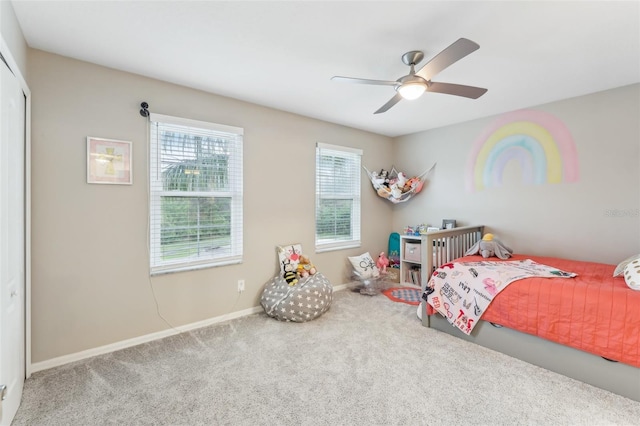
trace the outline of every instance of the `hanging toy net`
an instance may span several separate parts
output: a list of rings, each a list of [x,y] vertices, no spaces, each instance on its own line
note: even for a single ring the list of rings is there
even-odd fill
[[[402,172],[398,172],[393,166],[390,173],[383,169],[379,172],[372,172],[363,166],[374,188],[379,196],[388,200],[395,204],[407,201],[420,192],[424,185],[426,175],[435,167],[435,163],[431,168],[419,175],[409,178]]]

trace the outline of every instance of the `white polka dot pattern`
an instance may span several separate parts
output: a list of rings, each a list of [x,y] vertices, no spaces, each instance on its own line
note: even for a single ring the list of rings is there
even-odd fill
[[[631,289],[636,290],[640,290],[640,258],[632,261],[625,266],[623,274],[624,274],[624,278],[626,283]]]
[[[261,299],[261,304],[268,315],[281,321],[304,322],[317,318],[329,309],[332,301],[332,286],[326,277],[321,272],[300,281],[294,286],[289,286],[283,278],[278,276],[265,285]]]

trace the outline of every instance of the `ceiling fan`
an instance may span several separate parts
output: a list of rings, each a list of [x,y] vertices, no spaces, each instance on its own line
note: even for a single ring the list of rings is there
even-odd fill
[[[383,113],[403,99],[412,100],[418,98],[426,91],[453,95],[476,99],[486,93],[487,89],[477,87],[430,81],[434,76],[454,63],[478,49],[480,45],[470,40],[461,37],[434,57],[415,73],[414,67],[425,57],[422,51],[411,51],[404,54],[401,61],[410,66],[410,73],[394,81],[364,79],[338,76],[333,76],[332,80],[364,84],[393,86],[397,94],[373,114]]]

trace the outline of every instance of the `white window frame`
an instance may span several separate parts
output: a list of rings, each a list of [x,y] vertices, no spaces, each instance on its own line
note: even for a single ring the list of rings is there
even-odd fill
[[[150,216],[149,220],[150,266],[150,275],[199,269],[218,266],[241,263],[243,259],[243,129],[236,127],[165,115],[150,113],[149,160],[149,202]],[[156,134],[158,125],[184,126],[187,134],[191,128],[193,133],[209,133],[218,137],[233,139],[234,143],[234,155],[230,155],[231,167],[229,191],[192,191],[164,190],[161,169],[161,154],[159,148],[159,138]],[[163,260],[161,253],[161,208],[160,200],[162,196],[215,197],[231,197],[231,227],[230,248],[224,254],[214,253],[190,260]]]
[[[363,151],[359,149],[317,142],[316,147],[316,172],[315,176],[316,182],[315,248],[316,252],[322,252],[352,248],[361,246],[361,159]],[[351,220],[350,226],[351,232],[351,237],[347,239],[335,238],[322,238],[318,235],[319,221],[319,208],[321,200],[325,198],[336,199],[352,199]],[[350,185],[350,192],[346,193],[332,194],[327,192],[323,192],[321,185],[322,178],[327,179],[327,175],[321,177],[320,162],[321,155],[326,155],[339,156],[353,161],[354,162],[349,179]]]

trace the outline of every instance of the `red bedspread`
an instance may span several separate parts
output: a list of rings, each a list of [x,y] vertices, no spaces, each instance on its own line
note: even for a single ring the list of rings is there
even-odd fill
[[[621,277],[611,277],[616,266],[603,264],[537,256],[515,255],[510,260],[532,259],[536,262],[579,274],[574,278],[527,278],[512,283],[495,298],[483,315],[484,320],[617,361],[640,367],[640,291],[631,290]],[[479,261],[481,256],[466,256],[454,262]]]

